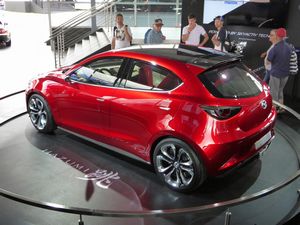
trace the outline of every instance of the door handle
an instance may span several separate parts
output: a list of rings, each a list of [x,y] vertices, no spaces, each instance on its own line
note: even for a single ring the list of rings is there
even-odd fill
[[[104,102],[106,100],[103,98],[96,98],[96,100],[100,102]]]
[[[159,108],[166,111],[169,111],[170,109],[171,108],[167,107],[160,106]]]

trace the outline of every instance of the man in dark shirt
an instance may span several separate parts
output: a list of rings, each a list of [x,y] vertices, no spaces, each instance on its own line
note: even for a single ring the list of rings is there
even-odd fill
[[[270,73],[270,80],[269,84],[273,100],[277,101],[283,104],[283,90],[288,80],[289,72],[289,68],[291,53],[291,49],[288,43],[286,43],[284,39],[286,38],[286,30],[283,28],[278,28],[275,33],[276,37],[276,42],[273,47],[269,52],[267,59],[272,65]]]
[[[225,43],[227,36],[228,35],[226,30],[223,25],[224,25],[224,18],[221,16],[216,16],[214,20],[215,26],[217,29],[217,33],[214,35],[213,35],[212,39],[211,39],[214,45],[214,49],[221,51],[222,51],[226,52],[225,45]]]
[[[153,29],[149,31],[149,33],[146,39],[146,43],[149,44],[159,44],[163,43],[163,42],[166,38],[162,33],[161,29],[163,25],[162,19],[155,19],[155,23],[153,25]]]

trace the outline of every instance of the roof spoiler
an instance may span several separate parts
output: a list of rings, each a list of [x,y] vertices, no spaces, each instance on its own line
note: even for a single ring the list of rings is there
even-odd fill
[[[191,56],[217,56],[227,56],[233,58],[241,58],[244,56],[236,54],[225,52],[219,51],[211,48],[205,47],[201,47],[189,45],[183,44],[179,44],[177,52],[180,54],[180,53],[185,54],[187,54]]]

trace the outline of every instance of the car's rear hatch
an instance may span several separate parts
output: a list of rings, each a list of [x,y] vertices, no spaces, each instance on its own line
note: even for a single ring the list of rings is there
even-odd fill
[[[198,76],[201,81],[209,92],[218,99],[223,99],[223,103],[229,107],[240,107],[238,124],[241,129],[245,131],[249,130],[257,126],[269,117],[272,106],[272,99],[265,85],[264,86],[259,78],[240,62],[231,62],[220,66],[214,66]]]
[[[255,127],[256,127],[264,121],[270,116],[270,112],[272,108],[272,99],[270,95],[268,95],[263,98],[259,98],[253,103],[247,107],[245,106],[243,109],[243,113],[240,117],[238,122],[241,129],[245,131],[247,131]]]

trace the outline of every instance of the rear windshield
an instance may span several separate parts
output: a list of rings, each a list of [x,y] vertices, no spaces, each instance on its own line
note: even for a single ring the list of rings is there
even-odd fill
[[[262,91],[262,85],[259,79],[246,67],[240,63],[234,63],[211,70],[206,71],[198,76],[199,78],[206,87],[215,97],[224,98],[243,98],[255,96],[259,95]]]

